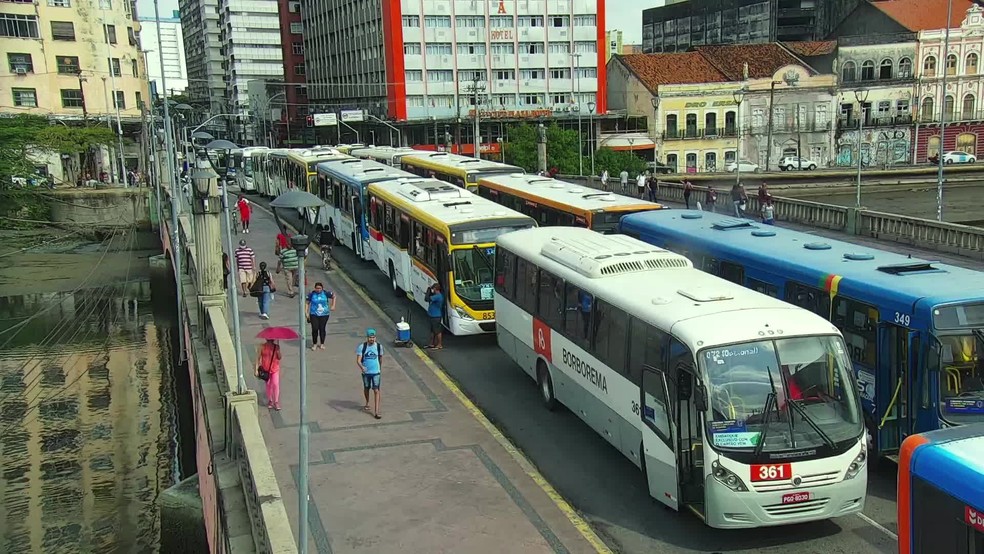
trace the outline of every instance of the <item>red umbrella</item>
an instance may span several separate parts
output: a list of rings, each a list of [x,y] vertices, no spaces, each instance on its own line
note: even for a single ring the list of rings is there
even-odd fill
[[[257,338],[267,340],[297,340],[301,337],[292,327],[266,327],[257,336]]]

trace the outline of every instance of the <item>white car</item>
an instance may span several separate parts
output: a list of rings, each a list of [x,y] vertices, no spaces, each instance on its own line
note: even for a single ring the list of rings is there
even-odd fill
[[[733,161],[726,164],[725,169],[728,172],[735,172],[740,170],[740,172],[759,172],[759,167],[758,165],[747,160],[741,160],[737,163]]]
[[[790,171],[799,169],[806,170],[815,170],[818,166],[817,162],[804,158],[799,158],[795,156],[788,156],[781,159],[778,164],[778,168],[783,171]]]
[[[970,154],[960,151],[949,151],[944,154],[944,158],[943,160],[945,164],[962,163],[976,163],[976,157]]]

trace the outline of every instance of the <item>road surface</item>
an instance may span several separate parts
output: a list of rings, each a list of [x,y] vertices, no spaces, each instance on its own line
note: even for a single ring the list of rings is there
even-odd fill
[[[936,220],[937,216],[937,189],[935,185],[901,186],[903,187],[881,185],[876,188],[862,186],[862,206],[871,210]],[[974,224],[981,225],[984,221],[984,204],[980,201],[984,193],[984,181],[972,184],[952,185],[944,188],[944,221],[955,223]],[[839,186],[835,188],[792,189],[773,192],[778,196],[785,196],[844,206],[852,207],[856,205],[856,188]],[[753,182],[746,185],[750,193],[758,189],[758,184]]]

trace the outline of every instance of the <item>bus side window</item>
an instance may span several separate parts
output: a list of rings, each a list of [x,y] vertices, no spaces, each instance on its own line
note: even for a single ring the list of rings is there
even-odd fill
[[[646,363],[647,336],[650,326],[639,319],[632,317],[629,326],[629,340],[627,366],[629,380],[635,385],[640,386],[642,380],[643,368]],[[661,368],[661,364],[653,367]]]
[[[426,255],[424,249],[424,237],[423,235],[424,227],[419,223],[413,220],[412,225],[412,239],[410,247],[410,252],[412,256],[420,260],[424,260]]]
[[[778,298],[778,290],[776,286],[764,282],[753,278],[748,278],[748,287],[760,293],[765,294],[774,298]]]
[[[379,229],[379,217],[378,213],[379,207],[379,202],[375,196],[370,196],[369,201],[369,224],[372,228]]]
[[[538,267],[521,258],[517,258],[517,279],[515,291],[516,304],[524,311],[531,314],[536,314],[538,285],[537,280]]]
[[[513,301],[513,295],[515,288],[515,276],[516,256],[512,253],[500,246],[496,250],[495,264],[496,270],[495,290],[497,295]],[[563,304],[561,304],[561,309],[563,308]]]
[[[568,338],[586,350],[589,344],[591,317],[593,309],[594,299],[591,294],[580,290],[577,286],[567,283],[565,287],[565,310],[566,316],[565,320],[564,333]]]
[[[626,340],[627,314],[620,309],[602,300],[596,299],[594,307],[594,316],[592,350],[594,356],[620,374],[626,375]]]
[[[839,296],[834,299],[834,323],[842,332],[852,360],[873,369],[876,365],[877,353],[877,324],[879,316],[878,310],[872,306],[845,297]]]
[[[789,280],[786,285],[786,296],[785,300],[790,303],[815,313],[826,319],[831,318],[830,309],[829,295],[820,289]],[[832,321],[836,326],[838,322]]]
[[[410,226],[410,220],[408,216],[397,211],[398,216],[397,231],[398,244],[400,248],[405,250],[409,247],[411,231]]]
[[[564,281],[544,270],[540,270],[539,285],[538,309],[536,313],[537,317],[553,329],[562,329],[564,318]]]
[[[384,224],[383,232],[386,237],[395,242],[395,224],[396,226],[394,210],[391,205],[386,205],[384,212]]]

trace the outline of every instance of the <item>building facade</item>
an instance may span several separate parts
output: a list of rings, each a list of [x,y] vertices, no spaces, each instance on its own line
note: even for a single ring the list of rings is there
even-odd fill
[[[623,32],[620,30],[606,30],[606,41],[605,64],[610,60],[612,55],[620,54],[624,54],[623,49]]]
[[[363,1],[314,0],[303,8],[305,46],[310,102],[321,110],[361,109],[371,116],[410,128],[404,143],[425,142],[446,125],[454,126],[454,143],[470,144],[475,140],[467,120],[475,115],[491,129],[482,131],[482,142],[490,142],[497,124],[528,119],[573,119],[606,113],[605,84],[606,35],[603,0],[491,0],[480,2],[443,0]]]
[[[179,0],[179,10],[187,68],[188,87],[185,92],[191,99],[205,114],[226,112],[228,108],[225,97],[226,91],[224,80],[224,55],[220,33],[220,0]],[[215,130],[225,130],[225,120],[219,119],[207,128]]]
[[[184,92],[188,85],[187,66],[179,11],[174,11],[172,18],[161,18],[159,27],[154,18],[140,17],[140,41],[142,48],[147,54],[147,66],[150,79],[155,85],[156,94],[167,96]],[[167,84],[167,91],[163,87],[162,76],[166,76]],[[163,56],[163,66],[160,60]]]

